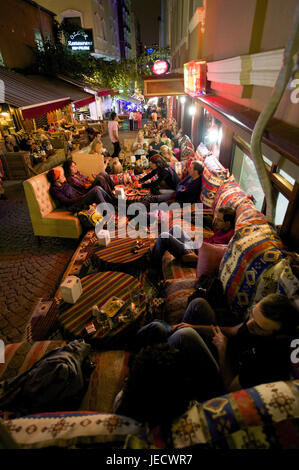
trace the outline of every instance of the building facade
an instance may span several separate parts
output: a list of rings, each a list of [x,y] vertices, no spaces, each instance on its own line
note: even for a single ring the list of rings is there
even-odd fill
[[[288,42],[297,4],[296,0],[274,0],[268,1],[254,0],[228,0],[224,2],[220,0],[167,0],[167,17],[171,19],[170,28],[171,64],[173,73],[185,74],[185,97],[173,97],[176,116],[185,133],[190,134],[196,147],[201,141],[209,145],[218,156],[220,161],[233,173],[244,191],[251,195],[252,187],[248,186],[248,181],[255,181],[257,199],[256,204],[258,209],[265,210],[265,198],[256,173],[251,154],[250,143],[252,132],[258,117],[270,99],[283,61],[283,53]],[[293,76],[283,94],[279,105],[263,136],[262,144],[263,156],[273,187],[278,193],[275,224],[282,226],[281,231],[287,242],[298,246],[299,236],[299,110],[296,86],[299,76],[294,64]],[[206,81],[207,87],[190,94],[186,89],[186,69],[183,64],[192,64],[201,62],[206,72]]]
[[[1,2],[0,29],[0,65],[10,68],[23,69],[31,65],[34,60],[34,56],[32,49],[37,45],[43,48],[43,41],[47,39],[54,40],[53,29],[53,20],[56,14],[34,2],[29,0],[12,0],[9,2]]]
[[[120,50],[118,16],[118,1],[116,0],[51,0],[41,0],[40,4],[47,8],[50,8],[56,15],[59,22],[65,20],[69,22],[73,22],[84,29],[91,29],[93,34],[94,50],[92,54],[96,57],[108,60],[114,60],[119,61],[121,57]]]
[[[135,31],[134,16],[131,9],[131,0],[117,0],[118,21],[119,29],[119,36],[120,50],[121,58],[132,59],[130,58],[136,57],[136,36]]]

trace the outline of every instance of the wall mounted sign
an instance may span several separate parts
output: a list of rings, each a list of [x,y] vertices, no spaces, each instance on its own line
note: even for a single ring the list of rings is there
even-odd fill
[[[162,75],[166,73],[169,70],[170,66],[168,62],[164,60],[158,60],[156,61],[155,61],[152,67],[152,72],[156,75]]]
[[[154,51],[154,49],[152,48],[146,48],[146,52],[149,53],[153,53]]]
[[[207,83],[206,74],[206,61],[192,61],[184,64],[184,87],[185,93],[191,96],[197,96],[201,94],[206,94],[206,81]]]
[[[92,29],[85,29],[82,31],[75,32],[69,35],[69,38],[67,43],[68,49],[73,50],[71,51],[88,52],[94,52],[94,45]]]

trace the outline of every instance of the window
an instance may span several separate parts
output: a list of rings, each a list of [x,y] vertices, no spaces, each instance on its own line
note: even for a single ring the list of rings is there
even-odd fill
[[[275,218],[275,225],[282,225],[286,212],[288,207],[289,201],[282,193],[279,193],[277,200]]]
[[[261,211],[262,207],[264,198],[264,193],[261,186],[255,166],[251,158],[247,155],[236,145],[235,148],[233,162],[232,172],[237,181],[241,188],[248,196],[253,195],[255,201],[254,202],[257,209]]]
[[[270,166],[270,169],[272,165],[272,161],[268,158],[264,156],[263,155],[263,159],[266,164]]]
[[[44,47],[43,40],[40,30],[36,29],[34,31],[35,40],[37,47],[39,51],[44,51]]]
[[[63,20],[65,24],[65,25],[70,26],[74,25],[80,27],[82,27],[81,19],[80,16],[75,16],[77,17],[64,17]]]
[[[295,182],[295,179],[292,177],[287,173],[283,170],[282,169],[278,169],[277,172],[279,174],[287,181],[293,186]]]

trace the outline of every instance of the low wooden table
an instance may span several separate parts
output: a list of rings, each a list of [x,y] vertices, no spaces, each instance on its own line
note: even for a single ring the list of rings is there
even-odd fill
[[[124,238],[113,238],[107,247],[100,247],[95,244],[92,260],[93,264],[101,270],[108,270],[119,271],[138,276],[141,270],[145,267],[146,259],[146,255],[150,253],[150,240],[146,238],[141,240],[144,245],[134,253],[132,252],[136,247],[136,240],[129,237]]]
[[[139,320],[140,322],[146,311],[146,297],[142,289],[140,282],[135,278],[127,274],[118,272],[107,271],[89,275],[81,279],[82,287],[83,292],[77,302],[73,305],[62,302],[60,306],[59,317],[59,323],[63,331],[64,335],[74,339],[85,337],[85,325],[91,321],[93,321],[97,331],[87,339],[91,342],[94,342],[98,347],[99,345],[115,347],[119,347],[118,336],[123,338],[124,334],[135,326],[137,328]],[[136,314],[134,319],[126,323],[120,323],[112,329],[103,333],[102,329],[97,323],[92,316],[92,308],[95,304],[100,308],[113,296],[117,297],[129,303],[133,300],[136,305]]]

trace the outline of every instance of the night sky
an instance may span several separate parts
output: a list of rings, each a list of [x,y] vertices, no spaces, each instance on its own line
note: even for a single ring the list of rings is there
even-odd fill
[[[160,8],[161,0],[132,0],[132,9],[136,16],[140,24],[141,38],[142,44],[151,45],[154,43],[159,43],[159,23],[158,18],[161,13]]]

